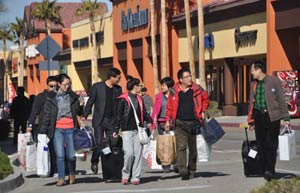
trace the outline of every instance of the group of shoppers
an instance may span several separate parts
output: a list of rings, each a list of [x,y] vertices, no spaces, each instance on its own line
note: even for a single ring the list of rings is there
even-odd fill
[[[187,180],[194,177],[196,171],[197,159],[196,136],[192,129],[201,127],[207,109],[209,105],[208,93],[199,85],[192,81],[190,69],[180,69],[177,74],[178,81],[176,85],[171,77],[166,77],[161,80],[161,92],[156,95],[154,105],[151,109],[152,113],[147,112],[141,93],[142,86],[140,80],[131,76],[127,76],[126,92],[122,93],[122,89],[118,84],[121,78],[121,72],[116,68],[108,69],[106,81],[96,83],[91,87],[89,98],[83,110],[83,103],[71,89],[71,79],[65,74],[61,74],[55,77],[51,76],[47,79],[47,89],[37,96],[28,120],[27,131],[32,131],[33,125],[38,116],[38,132],[45,134],[51,139],[49,145],[52,158],[55,158],[56,162],[52,159],[51,165],[57,166],[58,177],[57,186],[63,186],[65,182],[65,158],[66,156],[70,184],[75,183],[75,174],[76,162],[73,138],[74,129],[78,127],[78,116],[82,116],[85,120],[91,112],[94,105],[92,121],[97,146],[93,152],[91,160],[91,170],[97,174],[102,141],[105,136],[122,137],[124,154],[124,160],[121,183],[125,185],[129,183],[136,185],[140,184],[141,177],[142,155],[143,144],[139,143],[136,120],[142,126],[152,130],[156,129],[160,135],[171,130],[175,131],[177,154],[177,166],[182,180]],[[253,129],[255,123],[255,131],[258,142],[259,151],[262,152],[262,163],[264,170],[264,177],[268,180],[274,178],[279,129],[281,119],[285,120],[284,124],[288,124],[289,117],[280,82],[277,78],[265,74],[263,63],[259,61],[252,64],[251,70],[254,80],[250,94],[249,129]],[[165,166],[164,170],[170,171],[170,166]],[[134,118],[137,113],[138,121]]]

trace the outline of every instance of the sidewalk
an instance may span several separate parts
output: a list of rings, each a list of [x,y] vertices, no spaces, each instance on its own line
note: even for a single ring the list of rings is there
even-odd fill
[[[220,117],[216,117],[215,119],[224,127],[234,129],[240,129],[240,124],[243,123],[247,123],[247,116],[224,116]],[[290,120],[291,126],[294,130],[300,130],[300,118],[294,118]]]

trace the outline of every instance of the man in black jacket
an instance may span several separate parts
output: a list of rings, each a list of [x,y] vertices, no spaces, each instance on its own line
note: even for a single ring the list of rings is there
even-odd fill
[[[118,84],[121,78],[120,71],[116,68],[110,68],[107,73],[107,78],[105,81],[96,83],[92,86],[90,93],[89,98],[86,104],[83,115],[86,120],[91,111],[92,107],[94,104],[94,109],[92,121],[92,125],[94,129],[97,148],[93,152],[91,160],[91,168],[94,173],[98,173],[98,165],[101,149],[100,149],[103,137],[105,131],[107,135],[112,135],[113,127],[114,116],[116,111],[117,97],[121,96],[122,90]]]
[[[55,76],[49,76],[46,81],[47,85],[47,89],[46,89],[41,93],[36,96],[32,106],[31,113],[27,121],[27,132],[32,132],[32,135],[36,137],[33,138],[37,140],[37,135],[39,132],[40,125],[42,121],[43,117],[44,114],[42,113],[44,108],[44,105],[49,95],[50,91],[56,90],[57,85],[57,81]],[[50,161],[51,169],[50,176],[54,176],[52,175],[57,172],[56,165],[56,158],[53,146],[52,141],[49,142]],[[38,122],[38,126],[34,123]],[[39,118],[38,119],[38,120],[35,119]]]

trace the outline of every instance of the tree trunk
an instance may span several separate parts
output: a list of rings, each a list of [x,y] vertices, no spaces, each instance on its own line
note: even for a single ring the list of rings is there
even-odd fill
[[[205,56],[204,39],[204,26],[203,11],[202,0],[198,0],[198,22],[199,44],[199,82],[201,86],[205,89],[206,89],[206,81],[205,64]]]
[[[93,84],[99,81],[98,78],[99,77],[98,74],[99,74],[98,70],[97,57],[97,53],[96,40],[95,29],[94,18],[90,18],[90,26],[92,34],[92,47],[93,53],[91,61],[91,76],[92,84]]]
[[[152,62],[153,66],[154,84],[154,88],[155,94],[157,94],[159,90],[158,89],[158,72],[157,55],[156,45],[155,30],[155,13],[154,4],[154,0],[150,0],[150,4],[151,20],[151,40]]]
[[[192,33],[191,29],[190,14],[189,4],[189,0],[184,0],[185,13],[186,21],[187,40],[188,47],[189,63],[191,73],[193,81],[195,81],[196,77],[195,76],[195,68],[194,55],[192,41]]]
[[[22,35],[20,35],[20,48],[19,46],[20,52],[19,51],[20,55],[20,59],[19,72],[18,82],[18,86],[22,86],[23,88],[24,84],[24,36]]]
[[[166,9],[165,4],[165,0],[161,0],[161,14],[162,34],[161,32],[162,42],[161,50],[162,58],[162,77],[166,77],[167,75],[167,71],[166,71],[168,64],[167,66],[166,50],[167,52],[166,43],[166,12],[165,14]]]
[[[3,50],[4,64],[5,70],[4,79],[3,83],[4,83],[3,87],[4,85],[3,91],[4,93],[3,92],[4,96],[3,97],[4,101],[8,100],[8,96],[7,98],[8,94],[8,67],[7,63],[6,50],[6,39],[3,39]]]

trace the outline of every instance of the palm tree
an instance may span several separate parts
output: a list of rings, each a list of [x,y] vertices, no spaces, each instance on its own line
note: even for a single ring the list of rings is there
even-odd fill
[[[90,27],[92,34],[91,40],[92,44],[93,53],[91,61],[91,74],[92,84],[98,82],[99,76],[97,60],[97,56],[96,37],[95,23],[94,21],[95,17],[101,14],[101,6],[98,2],[97,4],[97,0],[92,1],[90,0],[82,0],[82,6],[78,9],[76,11],[76,15],[79,16],[83,15],[84,13],[88,13],[89,17],[90,25]]]
[[[161,15],[162,31],[161,35],[162,37],[162,47],[161,51],[162,57],[162,77],[166,77],[167,76],[167,72],[166,71],[167,66],[166,49],[167,51],[166,44],[166,9],[165,0],[161,0]]]
[[[6,53],[7,48],[6,46],[7,40],[11,41],[15,38],[11,30],[6,26],[1,26],[0,29],[0,40],[2,40],[3,44],[3,50],[4,64],[5,68],[4,81],[4,100],[8,99],[7,98],[7,93],[8,73],[9,73],[8,70],[7,60]]]
[[[194,55],[192,41],[192,32],[191,28],[190,13],[189,0],[184,0],[185,15],[186,19],[186,24],[187,38],[188,50],[189,60],[189,64],[191,72],[192,77],[195,82],[195,68]]]
[[[45,21],[45,27],[47,31],[47,35],[51,36],[51,23],[58,24],[62,26],[63,26],[62,20],[59,12],[61,8],[61,6],[56,6],[56,2],[57,0],[50,1],[48,0],[44,0],[40,3],[38,3],[36,9],[34,9],[32,13],[33,17],[39,20],[44,21]]]
[[[151,22],[151,42],[152,60],[153,67],[154,83],[154,89],[156,95],[159,91],[158,86],[158,72],[157,55],[156,45],[155,30],[155,13],[154,4],[154,0],[150,0],[150,4]]]
[[[19,46],[20,60],[19,73],[18,82],[18,86],[23,86],[24,80],[24,44],[26,32],[25,21],[18,17],[16,17],[16,23],[11,23],[11,28],[14,32],[16,37],[17,37],[17,42]]]
[[[198,0],[197,2],[198,10],[198,22],[199,44],[199,82],[201,86],[205,89],[206,89],[205,72],[205,56],[204,39],[204,26],[203,11],[202,0]]]

